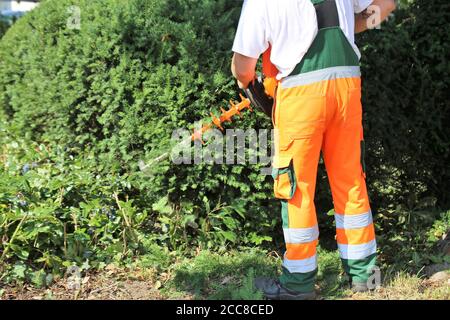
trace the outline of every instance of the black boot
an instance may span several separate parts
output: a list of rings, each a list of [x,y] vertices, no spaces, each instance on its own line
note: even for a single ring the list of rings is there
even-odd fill
[[[278,280],[267,278],[259,277],[261,278],[256,278],[254,282],[255,286],[258,290],[262,291],[267,299],[274,300],[316,300],[316,294],[314,291],[303,293],[290,290],[283,287]]]

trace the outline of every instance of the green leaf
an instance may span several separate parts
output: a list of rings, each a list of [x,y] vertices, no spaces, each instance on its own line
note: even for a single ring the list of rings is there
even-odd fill
[[[14,244],[9,244],[10,247],[18,258],[22,260],[27,260],[27,259],[29,255],[29,251],[26,249],[18,245]]]
[[[27,269],[27,268],[24,264],[18,263],[16,263],[13,268],[12,273],[13,274],[15,278],[17,278],[21,280],[25,279],[25,273]]]
[[[221,231],[220,234],[226,239],[232,242],[235,242],[237,237],[236,234],[230,231]]]
[[[158,201],[152,205],[152,209],[157,212],[164,214],[168,214],[172,213],[172,209],[168,203],[168,197],[166,196],[161,198]]]

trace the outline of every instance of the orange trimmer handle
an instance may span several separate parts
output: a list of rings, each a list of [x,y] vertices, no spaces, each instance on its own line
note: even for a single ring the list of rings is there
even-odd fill
[[[272,48],[270,44],[267,50],[263,53],[262,58],[262,69],[263,73],[266,78],[274,78],[278,75],[279,71],[276,66],[272,63],[270,58],[271,56],[271,52]]]

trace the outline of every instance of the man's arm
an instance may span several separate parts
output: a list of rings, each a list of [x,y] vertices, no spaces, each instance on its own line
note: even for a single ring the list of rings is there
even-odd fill
[[[231,69],[233,76],[237,79],[239,87],[243,89],[247,88],[248,84],[255,78],[255,70],[257,62],[257,59],[245,56],[238,53],[234,53],[232,60]]]
[[[396,4],[394,0],[374,0],[369,8],[360,13],[355,15],[355,33],[359,33],[364,31],[368,29],[369,27],[373,28],[382,23],[389,15],[392,12],[396,9]],[[372,17],[373,14],[380,15]],[[378,9],[373,9],[375,5]]]

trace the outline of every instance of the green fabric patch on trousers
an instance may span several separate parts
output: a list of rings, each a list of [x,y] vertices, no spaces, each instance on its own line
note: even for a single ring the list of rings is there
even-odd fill
[[[288,204],[287,200],[281,200],[281,209],[282,223],[282,227],[285,228],[289,228],[288,208]]]
[[[315,280],[317,273],[317,269],[310,272],[304,273],[292,273],[288,271],[284,266],[282,269],[282,273],[279,279],[281,284],[285,288],[293,291],[302,293],[306,293],[314,291]]]
[[[297,186],[295,173],[294,170],[292,161],[291,160],[289,167],[283,168],[274,168],[272,172],[272,176],[274,180],[278,178],[281,175],[286,174],[289,176],[289,180],[291,185],[290,198],[292,199],[296,191]],[[285,228],[289,228],[288,205],[288,200],[280,200],[281,202],[281,207],[282,227]]]
[[[290,198],[291,200],[295,193],[297,184],[292,160],[291,159],[289,166],[285,168],[273,168],[272,171],[272,176],[275,181],[279,176],[287,174],[289,178],[290,184],[290,195],[289,200]]]
[[[372,274],[373,267],[375,267],[376,263],[376,254],[373,254],[363,259],[342,259],[342,262],[344,269],[349,276],[353,282],[366,282]]]

